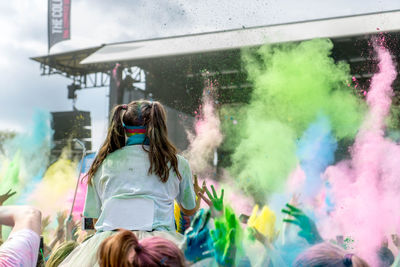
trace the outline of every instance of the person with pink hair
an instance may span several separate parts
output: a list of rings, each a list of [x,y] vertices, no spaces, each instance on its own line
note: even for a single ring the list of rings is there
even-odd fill
[[[186,266],[184,255],[181,251],[172,241],[156,236],[145,238],[139,241],[135,234],[133,232],[126,230],[119,230],[118,233],[105,239],[100,245],[98,253],[100,267],[120,267],[143,266],[153,267],[164,266],[172,266],[181,267]]]
[[[327,242],[322,242],[311,247],[298,256],[298,257],[293,265],[295,267],[318,267],[322,266],[329,267],[370,267],[367,263],[356,255],[348,252],[341,248],[335,245],[331,244]]]

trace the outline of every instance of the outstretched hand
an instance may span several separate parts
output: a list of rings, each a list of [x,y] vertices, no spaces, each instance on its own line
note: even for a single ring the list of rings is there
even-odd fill
[[[46,229],[50,223],[51,221],[50,215],[48,216],[47,216],[43,218],[42,217],[41,226],[41,232],[43,233]]]
[[[63,211],[65,212],[57,212],[57,219],[58,227],[63,227],[66,219],[67,217],[67,211]]]
[[[200,208],[201,198],[202,193],[204,193],[204,189],[203,188],[199,186],[198,182],[198,178],[196,174],[194,174],[194,182],[193,187],[194,185],[194,191],[196,195],[196,208],[194,209],[198,210]]]
[[[63,238],[64,240],[65,232],[64,227],[65,221],[67,217],[67,212],[65,211],[63,212],[58,212],[57,215],[57,221],[58,225],[57,228],[57,234],[56,236],[59,241],[62,242]]]
[[[209,190],[208,190],[206,186],[204,186],[205,192],[206,190],[207,195],[211,201],[214,208],[218,211],[222,211],[224,207],[223,202],[224,193],[224,189],[221,189],[220,197],[218,197],[218,196],[213,185],[211,185],[211,189],[212,189],[213,194],[212,196]]]
[[[249,227],[249,233],[251,238],[259,241],[264,244],[271,243],[275,240],[278,234],[275,230],[275,223],[276,217],[273,211],[266,206],[264,206],[260,214],[258,214],[259,207],[256,204],[253,209],[252,213],[247,223]]]
[[[194,176],[194,185],[193,183],[195,194],[196,192],[196,196],[198,196],[199,193],[203,193],[204,192],[203,188],[199,186],[198,182],[198,178],[196,174],[192,175]]]
[[[208,223],[211,215],[210,210],[204,211],[204,209],[200,209],[196,214],[192,222],[190,227],[186,230],[184,238],[184,252],[186,259],[192,262],[196,262],[205,258],[213,256],[212,246],[212,242],[209,229],[208,228]]]
[[[218,195],[213,185],[211,185],[212,194],[211,194],[206,185],[204,181],[203,184],[203,190],[207,193],[207,197],[202,193],[201,192],[200,197],[205,201],[212,211],[214,216],[215,217],[219,217],[217,216],[222,215],[224,208],[223,200],[224,196],[224,189],[221,189],[220,197],[218,197]]]
[[[16,191],[12,191],[12,189],[9,190],[9,191],[4,194],[0,195],[0,206],[4,204],[4,202],[8,200],[11,197],[16,194]]]
[[[211,230],[211,237],[213,241],[214,249],[215,256],[216,260],[220,266],[234,266],[236,255],[237,246],[238,238],[238,234],[240,230],[239,222],[232,210],[226,206],[224,214],[224,217],[218,218],[215,221],[215,230]]]
[[[289,204],[285,204],[288,209],[282,209],[282,212],[287,214],[293,217],[293,219],[285,219],[283,220],[284,222],[294,224],[300,227],[300,231],[298,233],[299,236],[305,238],[309,244],[314,244],[324,241],[321,237],[313,220],[308,217],[303,211]]]

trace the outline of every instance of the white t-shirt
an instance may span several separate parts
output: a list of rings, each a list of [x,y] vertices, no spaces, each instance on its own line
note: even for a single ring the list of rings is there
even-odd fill
[[[95,227],[97,231],[103,231],[114,230],[120,228],[131,230],[142,230],[147,231],[158,230],[175,231],[174,214],[174,199],[187,210],[194,209],[196,205],[191,171],[187,160],[178,155],[178,168],[182,178],[181,182],[171,167],[168,182],[162,183],[159,177],[154,174],[148,175],[150,164],[147,152],[143,150],[142,145],[126,146],[108,155],[97,171],[92,181],[92,186],[88,186],[88,188],[83,216],[91,218],[99,218]]]

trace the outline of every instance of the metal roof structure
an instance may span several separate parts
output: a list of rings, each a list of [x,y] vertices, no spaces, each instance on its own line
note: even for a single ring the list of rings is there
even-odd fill
[[[357,36],[382,32],[400,31],[400,11],[392,11],[388,12],[361,15],[340,17],[282,24],[217,32],[190,35],[139,41],[111,44],[105,45],[79,63],[84,64],[88,64],[109,62],[132,61],[137,61],[147,59],[214,52],[238,49],[245,47],[251,47],[258,46],[268,43],[272,44],[277,43],[294,42],[318,38],[339,38]]]
[[[350,65],[351,73],[357,78],[361,85],[366,84],[374,71],[371,57],[364,52],[370,50],[368,42],[373,35],[383,33],[387,34],[395,42],[400,39],[400,10],[384,12],[322,19],[206,33],[177,36],[137,41],[107,44],[91,48],[31,58],[41,63],[42,75],[60,74],[72,80],[77,89],[110,86],[110,108],[121,101],[121,91],[117,97],[110,78],[112,69],[119,63],[122,69],[121,77],[125,82],[126,89],[132,89],[132,81],[137,80],[131,73],[133,67],[142,69],[145,74],[145,93],[178,110],[191,114],[198,106],[200,100],[205,77],[211,77],[218,80],[220,93],[217,94],[219,103],[227,103],[248,102],[252,88],[247,81],[247,77],[241,62],[241,49],[245,47],[257,47],[266,43],[276,44],[288,42],[296,42],[316,38],[331,38],[334,45],[332,56],[336,61],[345,61]],[[400,57],[399,45],[393,45],[395,56]]]
[[[31,59],[40,63],[41,75],[51,75],[58,74],[71,79],[76,83],[78,83],[85,88],[99,87],[108,86],[109,83],[107,73],[109,71],[110,67],[103,64],[90,64],[84,65],[80,64],[81,61],[102,47],[101,45],[97,47],[89,48],[54,54],[51,54],[46,56],[32,57]]]
[[[42,75],[60,74],[76,80],[81,80],[81,76],[101,72],[108,73],[116,62],[127,62],[145,66],[149,59],[154,59],[174,56],[203,54],[231,50],[236,50],[248,46],[259,46],[265,43],[277,43],[298,41],[316,38],[342,38],[360,36],[382,32],[400,32],[400,10],[384,12],[331,18],[255,27],[206,33],[179,36],[110,44],[105,44],[95,47],[42,56],[32,57],[31,59],[40,63]]]

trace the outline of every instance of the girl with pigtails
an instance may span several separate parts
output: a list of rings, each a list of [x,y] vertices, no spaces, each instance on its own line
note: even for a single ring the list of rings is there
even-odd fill
[[[87,180],[88,188],[83,216],[96,219],[96,234],[91,238],[76,248],[64,261],[60,266],[97,266],[96,254],[101,242],[108,237],[116,233],[116,229],[126,229],[134,232],[139,240],[154,235],[170,240],[177,244],[181,242],[181,236],[175,232],[174,211],[174,199],[178,203],[182,212],[187,215],[192,215],[198,210],[200,198],[196,200],[191,171],[187,160],[177,154],[177,150],[168,138],[165,109],[158,101],[152,101],[142,100],[116,106],[113,110],[107,136],[96,157],[88,173]]]

